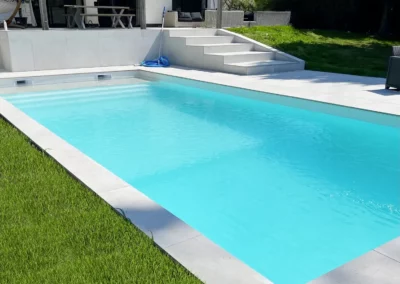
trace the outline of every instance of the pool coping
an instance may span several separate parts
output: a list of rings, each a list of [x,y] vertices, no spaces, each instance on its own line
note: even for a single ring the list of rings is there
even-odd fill
[[[0,114],[29,138],[40,148],[47,153],[79,180],[116,210],[122,210],[128,219],[148,236],[152,237],[157,245],[185,267],[201,280],[207,283],[272,283],[272,282],[233,256],[213,242],[121,179],[97,163],[5,100],[0,97]],[[400,236],[393,240],[345,264],[310,282],[314,284],[343,283],[384,283],[396,283],[390,281],[400,281],[400,275],[393,274],[393,266],[400,272]],[[167,74],[166,69],[149,70],[139,67],[130,66],[122,68],[111,67],[86,69],[28,72],[31,74],[19,74],[0,76],[0,80],[41,76],[88,74],[94,73],[128,71],[143,71],[234,87],[238,87],[237,82],[233,84],[223,84],[214,82],[211,75],[209,80],[199,80],[189,76],[180,76]],[[353,107],[346,105],[323,101],[318,102]],[[240,88],[258,91],[257,88],[253,89],[238,86]],[[134,212],[134,208],[142,209]],[[382,278],[376,279],[377,274]],[[378,282],[371,281],[375,278]],[[391,112],[381,112],[391,114]]]

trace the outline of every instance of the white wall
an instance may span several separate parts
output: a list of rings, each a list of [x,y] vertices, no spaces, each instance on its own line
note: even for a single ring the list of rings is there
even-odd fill
[[[4,69],[9,70],[11,69],[11,63],[10,48],[8,38],[8,32],[4,31],[0,31],[0,69]]]
[[[15,72],[24,71],[81,68],[111,66],[122,66],[138,64],[146,59],[153,59],[157,57],[158,49],[158,38],[160,33],[159,29],[149,29],[143,30],[139,29],[113,30],[52,30],[48,31],[36,30],[15,30],[7,32],[9,45],[11,54],[10,58],[11,64],[5,67],[6,70]]]
[[[166,7],[166,11],[171,10],[172,10],[172,0],[146,0],[146,20],[147,24],[161,24],[162,22],[162,16],[163,8]]]

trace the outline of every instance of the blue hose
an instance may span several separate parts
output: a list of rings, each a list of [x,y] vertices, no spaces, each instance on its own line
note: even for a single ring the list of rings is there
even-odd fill
[[[153,60],[143,61],[141,64],[141,66],[150,67],[166,67],[170,66],[170,64],[168,58],[164,56],[161,56],[157,59],[159,60]]]

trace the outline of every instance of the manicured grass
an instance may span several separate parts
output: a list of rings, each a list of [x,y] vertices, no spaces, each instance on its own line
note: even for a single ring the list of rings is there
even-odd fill
[[[197,279],[155,246],[152,240],[111,209],[108,205],[69,175],[61,166],[32,146],[26,138],[0,117],[0,283],[164,283],[201,283]]]
[[[382,40],[369,36],[358,34],[335,31],[319,30],[301,30],[288,26],[266,27],[259,26],[247,28],[243,27],[239,28],[231,28],[230,30],[238,33],[283,51],[300,58],[306,61],[306,69],[339,73],[381,77],[386,77],[387,64],[388,58],[391,54],[391,47],[394,45],[400,45],[400,41],[390,41]]]

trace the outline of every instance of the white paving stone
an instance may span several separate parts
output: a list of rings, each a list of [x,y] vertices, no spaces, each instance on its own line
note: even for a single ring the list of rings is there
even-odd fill
[[[400,263],[379,253],[374,251],[370,251],[362,256],[314,280],[309,283],[312,284],[400,284]]]
[[[124,213],[124,215],[149,236],[154,238],[154,240],[160,247],[165,248],[170,246],[190,239],[200,235],[202,235],[181,220],[159,205],[150,199],[145,195],[131,186],[128,186],[120,189],[99,194],[105,201],[115,208],[121,209]]]
[[[231,255],[203,236],[200,236],[167,248],[165,249],[173,258],[188,264],[184,265],[193,273],[206,283],[214,284],[231,283],[239,284],[262,283],[268,284],[272,283]],[[224,279],[223,283],[220,279]]]
[[[400,263],[400,237],[398,237],[393,240],[375,249],[375,251],[380,253],[397,261]]]

